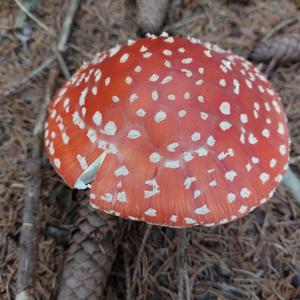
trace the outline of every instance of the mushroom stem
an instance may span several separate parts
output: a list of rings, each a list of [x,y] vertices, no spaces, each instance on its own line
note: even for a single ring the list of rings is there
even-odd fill
[[[298,176],[292,171],[290,167],[289,166],[283,178],[282,182],[283,184],[293,196],[297,204],[300,206],[300,180]]]

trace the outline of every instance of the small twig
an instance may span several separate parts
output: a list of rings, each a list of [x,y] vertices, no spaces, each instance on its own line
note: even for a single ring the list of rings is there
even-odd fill
[[[187,268],[185,266],[184,275],[185,279],[186,295],[186,299],[189,300],[191,299],[191,294],[192,296],[191,292],[190,281]]]
[[[71,75],[68,68],[66,63],[64,59],[62,54],[56,49],[54,51],[61,70],[65,78],[66,79],[68,80],[71,76]]]
[[[177,252],[178,273],[178,294],[177,298],[178,300],[182,300],[187,299],[185,300],[190,300],[190,298],[188,298],[189,293],[186,288],[186,297],[184,297],[184,283],[187,283],[186,279],[187,275],[186,258],[187,238],[187,234],[186,229],[180,229],[182,230],[178,230]]]
[[[57,68],[53,68],[49,73],[48,82],[46,89],[44,101],[41,105],[40,112],[37,118],[36,125],[35,125],[33,133],[35,137],[41,136],[43,129],[44,122],[47,114],[47,109],[51,100],[52,96],[52,93],[54,86],[57,75],[58,77],[58,72]]]
[[[81,54],[81,55],[87,59],[93,59],[95,55],[87,52],[81,49],[81,48],[74,44],[70,43],[69,42],[69,47]]]
[[[300,21],[300,17],[298,16],[294,16],[296,17],[291,17],[283,21],[277,25],[262,38],[261,42],[263,42],[267,40],[277,33],[278,32],[284,29],[284,28],[293,24]]]
[[[70,4],[66,13],[63,25],[60,36],[58,42],[57,47],[58,51],[64,52],[66,50],[66,46],[71,30],[75,14],[79,6],[80,2],[80,0],[73,0],[69,2],[71,3]]]
[[[282,182],[283,184],[288,190],[292,195],[297,204],[300,206],[300,180],[296,174],[289,168],[288,168],[283,178]]]
[[[131,300],[130,292],[131,282],[130,273],[128,257],[126,252],[127,252],[125,247],[123,247],[123,252],[124,266],[125,270],[126,286],[126,300]]]
[[[225,294],[230,296],[230,299],[246,299],[248,298],[248,294],[242,289],[226,283],[224,282],[210,281],[206,281],[203,280],[199,281],[198,285],[208,287],[213,287],[213,288],[221,291]]]
[[[37,219],[38,203],[40,192],[41,182],[41,178],[40,174],[41,170],[42,140],[43,125],[47,114],[47,108],[51,100],[58,73],[57,67],[50,70],[45,93],[45,99],[41,106],[33,134],[33,149],[32,156],[28,162],[29,170],[30,175],[26,184],[24,204],[23,218],[21,230],[19,252],[18,258],[19,262],[17,281],[17,300],[29,299],[33,299],[34,295],[34,284],[37,255]],[[70,1],[70,6],[67,15],[68,20],[65,20],[63,28],[59,38],[58,44],[60,45],[60,49],[64,49],[70,33],[72,22],[79,0]],[[54,56],[48,59],[25,79],[21,80],[21,84],[27,81],[40,72],[49,65],[57,58],[64,71],[68,78],[69,73],[60,52],[57,49]],[[28,16],[29,16],[38,23],[38,20],[29,12],[25,10]],[[15,0],[18,5],[24,10],[24,6],[17,0]]]
[[[208,20],[209,25],[211,28],[212,32],[216,32],[217,30],[216,31],[216,26],[214,24],[213,19],[211,15],[209,9],[208,11],[204,5],[203,8],[204,13],[206,16]]]
[[[36,23],[48,33],[51,35],[55,35],[54,34],[53,30],[52,30],[46,25],[36,17],[26,8],[21,1],[17,0],[15,0],[15,2],[18,6],[24,13],[26,15]]]
[[[8,96],[16,91],[17,88],[26,83],[33,78],[39,74],[53,63],[55,59],[59,62],[59,65],[66,79],[70,79],[70,74],[66,64],[60,52],[65,50],[67,41],[71,32],[71,28],[75,14],[81,0],[72,0],[68,9],[66,13],[66,18],[62,27],[58,40],[57,45],[54,50],[55,54],[49,57],[32,71],[32,72],[23,78],[15,81],[6,88],[3,93],[4,96]],[[15,0],[16,4],[23,10],[26,15],[35,21],[49,33],[53,36],[53,32],[44,24],[28,11],[28,10],[19,0]]]
[[[58,40],[56,48],[54,50],[57,59],[60,66],[61,70],[67,80],[68,78],[69,80],[70,76],[71,76],[61,52],[64,52],[66,49],[67,42],[69,38],[75,15],[80,3],[80,0],[74,0],[70,1],[69,6],[66,13],[61,31]]]
[[[47,106],[42,104],[33,135],[32,148],[33,146],[31,158],[27,161],[27,170],[29,174],[25,186],[24,205],[22,222],[19,246],[18,260],[17,289],[17,300],[27,300],[34,299],[34,288],[35,272],[37,260],[37,235],[38,213],[38,206],[40,194],[41,182],[41,178],[40,174],[41,170],[42,144],[42,125],[46,116],[46,110]],[[51,97],[58,73],[55,67],[50,71],[45,93],[45,102],[48,102]]]
[[[25,77],[12,83],[9,87],[4,90],[3,94],[4,96],[8,96],[13,93],[15,92],[16,88],[28,82],[29,80],[38,75],[45,69],[51,65],[55,60],[56,59],[55,55],[53,55],[49,57],[39,65],[29,74]]]
[[[132,284],[130,290],[129,288],[129,293],[128,298],[131,299],[132,299],[133,290],[134,290],[136,284],[139,267],[140,261],[141,261],[145,246],[147,240],[151,231],[152,227],[152,225],[147,224],[147,227],[145,231],[143,239],[140,246],[136,260],[132,278]]]
[[[8,300],[12,300],[12,298],[10,294],[10,286],[13,276],[15,275],[16,269],[12,269],[11,271],[11,268],[9,268],[11,272],[8,277],[7,280],[5,287],[7,296],[8,298]]]
[[[264,73],[265,77],[269,79],[271,76],[271,74],[275,67],[278,61],[277,58],[274,57],[269,63],[267,67],[267,68]]]

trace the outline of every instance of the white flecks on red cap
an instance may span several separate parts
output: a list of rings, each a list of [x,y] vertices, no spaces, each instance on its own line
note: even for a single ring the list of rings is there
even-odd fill
[[[137,41],[129,41],[125,47],[117,46],[107,52],[100,53],[89,63],[85,63],[57,93],[50,106],[48,119],[45,125],[45,144],[50,160],[57,171],[69,185],[78,188],[91,188],[91,204],[96,208],[118,216],[165,226],[182,227],[197,225],[211,226],[232,221],[248,213],[271,197],[284,172],[288,161],[289,141],[286,120],[279,98],[268,81],[253,65],[242,58],[208,43],[203,43],[194,38],[169,37],[166,32],[159,37],[152,35]]]

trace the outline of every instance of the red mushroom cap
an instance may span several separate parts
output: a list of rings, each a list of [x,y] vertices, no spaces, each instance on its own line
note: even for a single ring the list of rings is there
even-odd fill
[[[246,214],[269,199],[281,179],[288,162],[289,140],[286,119],[280,100],[271,85],[251,63],[232,53],[194,39],[163,36],[150,36],[98,55],[92,62],[85,64],[59,91],[51,104],[45,132],[46,148],[53,166],[69,186],[86,189],[91,181],[91,204],[107,212],[127,218],[166,226],[185,227],[199,224],[209,226],[229,222]]]

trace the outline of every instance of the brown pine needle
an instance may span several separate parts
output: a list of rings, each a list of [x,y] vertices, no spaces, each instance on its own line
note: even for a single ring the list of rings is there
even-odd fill
[[[130,289],[128,298],[131,299],[132,299],[133,292],[136,284],[137,278],[138,273],[142,256],[144,252],[145,245],[146,243],[152,228],[152,225],[147,224],[147,227],[145,231],[144,236],[139,249],[137,257],[135,263],[135,265],[131,282],[132,284]]]
[[[17,0],[15,0],[15,2],[18,6],[24,13],[26,15],[32,20],[36,23],[44,30],[49,34],[52,35],[54,35],[54,33],[52,29],[51,29],[35,16],[31,13],[21,1]]]

